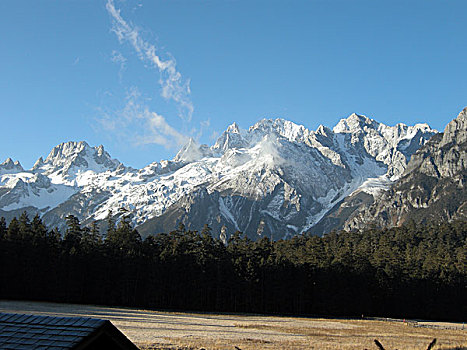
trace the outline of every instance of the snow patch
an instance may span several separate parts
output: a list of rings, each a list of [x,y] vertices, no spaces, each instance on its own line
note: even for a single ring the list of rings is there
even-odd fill
[[[237,231],[240,231],[239,227],[237,223],[237,222],[232,214],[228,209],[225,204],[222,198],[223,197],[219,197],[219,208],[222,215],[227,219],[233,223]]]
[[[394,181],[393,181],[385,175],[382,176],[374,178],[369,178],[362,183],[362,185],[353,192],[362,191],[369,194],[374,196],[375,197],[381,193],[383,191],[387,190]]]

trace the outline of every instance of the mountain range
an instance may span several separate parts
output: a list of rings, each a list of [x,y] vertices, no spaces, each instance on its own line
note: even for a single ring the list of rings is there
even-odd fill
[[[172,159],[152,163],[141,169],[133,169],[112,158],[102,146],[92,147],[85,142],[66,142],[55,147],[45,159],[39,158],[31,169],[25,171],[19,162],[8,159],[0,165],[0,215],[10,219],[25,211],[30,215],[39,214],[47,225],[63,228],[67,214],[76,215],[84,225],[93,221],[104,222],[110,211],[117,221],[121,215],[127,215],[143,236],[154,233],[171,231],[182,222],[189,229],[199,230],[207,223],[212,229],[212,234],[225,240],[236,230],[244,232],[252,239],[264,238],[281,239],[305,232],[320,234],[339,228],[358,228],[371,222],[381,225],[397,225],[407,219],[414,210],[444,205],[447,199],[442,194],[449,190],[464,188],[465,180],[466,109],[440,134],[425,124],[388,126],[361,115],[353,114],[342,120],[332,129],[321,125],[314,131],[283,119],[264,119],[245,130],[234,123],[227,128],[212,146],[200,145],[192,139]],[[461,192],[454,207],[442,217],[449,219],[465,215],[465,192]],[[398,206],[394,207],[393,202],[397,196]]]

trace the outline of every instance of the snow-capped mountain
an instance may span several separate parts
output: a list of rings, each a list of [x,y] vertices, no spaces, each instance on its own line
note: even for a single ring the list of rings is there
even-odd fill
[[[41,157],[31,170],[26,171],[10,160],[0,165],[0,212],[3,216],[14,215],[26,208],[30,212],[39,212],[47,224],[62,226],[64,217],[71,213],[85,223],[106,218],[111,209],[116,216],[120,208],[126,208],[142,234],[172,231],[181,221],[189,228],[200,229],[206,223],[212,227],[214,236],[222,231],[230,234],[237,230],[245,232],[253,239],[266,236],[278,239],[310,230],[334,207],[350,194],[361,191],[373,195],[400,177],[404,171],[410,156],[436,132],[426,124],[386,126],[364,116],[353,114],[339,123],[332,130],[322,125],[315,131],[282,119],[263,119],[246,130],[235,124],[230,125],[213,146],[199,145],[192,138],[171,161],[155,162],[139,170],[126,167],[109,156],[102,146],[92,148],[85,142],[67,142],[55,147],[44,161]]]
[[[34,173],[39,173],[45,175],[54,180],[55,183],[62,183],[70,185],[83,173],[87,172],[100,173],[108,171],[115,171],[118,167],[122,168],[123,164],[116,160],[111,158],[109,154],[104,149],[102,145],[95,147],[90,147],[85,141],[79,142],[71,142],[63,143],[53,148],[52,150],[44,161],[42,157],[38,159],[31,170]]]
[[[443,133],[432,138],[412,156],[403,175],[389,190],[384,192],[369,206],[363,205],[358,208],[353,215],[347,217],[343,227],[347,229],[362,228],[369,223],[381,227],[400,225],[408,221],[412,221],[416,223],[441,222],[467,218],[467,188],[465,184],[467,180],[467,107],[458,116],[447,125]]]

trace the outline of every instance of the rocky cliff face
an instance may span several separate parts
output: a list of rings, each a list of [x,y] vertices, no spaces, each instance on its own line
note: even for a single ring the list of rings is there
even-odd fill
[[[466,186],[467,174],[466,170],[467,158],[467,107],[458,116],[446,126],[444,133],[433,136],[430,140],[413,155],[402,177],[388,191],[382,192],[380,197],[372,204],[363,206],[347,219],[343,226],[347,229],[359,228],[372,223],[382,227],[386,226],[399,225],[409,220],[413,220],[417,222],[426,222],[432,220],[449,220],[461,218],[467,218],[467,193]]]
[[[213,146],[200,145],[191,139],[171,161],[155,162],[141,169],[132,169],[111,158],[102,146],[92,147],[83,142],[68,142],[55,147],[45,159],[40,158],[31,170],[17,169],[0,173],[0,214],[10,216],[26,209],[31,213],[38,212],[47,224],[61,227],[67,214],[73,214],[86,224],[94,220],[104,220],[111,209],[116,216],[123,207],[142,234],[173,230],[180,223],[198,231],[206,223],[211,226],[214,235],[228,235],[237,230],[245,232],[254,240],[265,236],[275,239],[287,237],[312,229],[336,206],[357,190],[371,196],[398,179],[405,169],[410,156],[436,132],[424,124],[387,126],[364,116],[353,114],[339,123],[332,130],[322,125],[315,131],[282,119],[262,120],[247,129],[242,129],[235,123],[228,127]],[[12,167],[9,160],[8,169]]]

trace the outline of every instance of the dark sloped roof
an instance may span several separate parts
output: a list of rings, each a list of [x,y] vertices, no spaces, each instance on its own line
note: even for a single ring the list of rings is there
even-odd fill
[[[112,338],[124,344],[121,348],[137,349],[110,321],[97,319],[78,317],[60,317],[14,314],[0,313],[0,349],[73,349],[80,348],[82,344],[88,343],[104,332]]]

